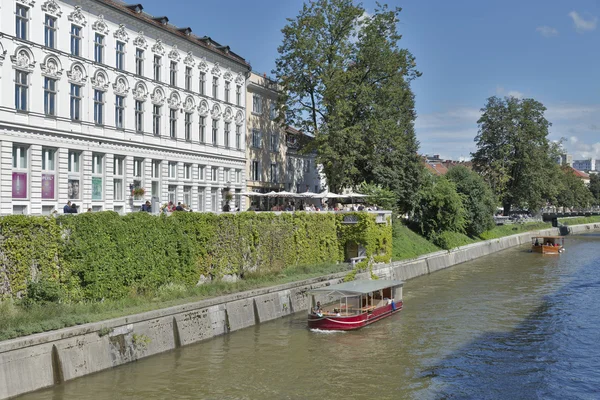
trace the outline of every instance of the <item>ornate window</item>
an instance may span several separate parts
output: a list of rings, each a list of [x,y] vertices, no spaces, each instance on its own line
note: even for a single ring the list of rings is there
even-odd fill
[[[236,125],[236,147],[239,151],[241,148],[241,136],[242,126],[240,125]]]
[[[125,43],[117,40],[116,45],[116,69],[120,70],[124,70],[125,52]]]
[[[192,68],[188,66],[185,69],[185,89],[189,91],[193,90],[192,89]]]
[[[15,69],[15,108],[19,111],[28,111],[28,101],[29,73],[26,71]]]
[[[135,100],[135,128],[136,132],[143,132],[144,102],[139,100]]]
[[[170,136],[171,138],[176,139],[177,137],[177,114],[178,110],[171,108],[169,110],[169,116]]]
[[[206,117],[202,116],[200,116],[199,119],[199,139],[201,143],[206,143],[206,136],[205,132],[206,128]]]
[[[241,106],[241,85],[236,85],[236,104],[237,106]]]
[[[206,73],[204,72],[200,72],[199,77],[199,92],[201,95],[205,95],[206,75]]]
[[[105,92],[101,90],[95,89],[94,92],[94,123],[100,125],[104,124],[104,107],[105,99],[104,101]]]
[[[48,77],[44,77],[44,109],[45,115],[50,116],[56,116],[56,96],[57,92],[56,85],[57,80]]]
[[[118,95],[116,95],[115,100],[115,125],[117,129],[124,129],[124,123],[125,103],[124,105],[125,100],[124,96]]]
[[[81,50],[82,28],[79,26],[72,24],[71,27],[71,54],[75,56],[80,56],[81,54]]]
[[[226,81],[225,84],[225,102],[230,102],[230,82]]]
[[[171,61],[170,64],[170,85],[173,86],[177,86],[177,62],[175,61]]]
[[[229,148],[230,146],[230,122],[225,122],[224,125],[224,143],[225,147]]]
[[[218,77],[213,77],[212,90],[212,97],[215,99],[219,98],[218,97]]]
[[[212,144],[215,146],[219,145],[218,144],[218,120],[217,120],[213,118],[212,121]]]
[[[154,76],[154,80],[159,81],[161,80],[161,69],[162,57],[158,55],[154,55],[153,71],[154,73],[153,78]]]
[[[71,84],[70,87],[70,116],[73,121],[81,121],[81,106],[82,96],[81,89],[82,89],[81,85]]]
[[[16,19],[16,32],[15,34],[17,38],[24,40],[28,40],[28,32],[29,12],[29,8],[24,6],[20,4],[16,4],[16,13],[15,11]]]
[[[192,140],[192,113],[190,112],[186,112],[185,115],[185,140],[189,142],[193,141]]]
[[[94,44],[94,58],[95,62],[100,63],[104,63],[104,56],[105,40],[105,36],[99,33],[95,33]]]
[[[46,47],[51,48],[56,48],[56,28],[57,18],[47,14],[45,15],[44,30],[44,43]]]
[[[143,76],[144,58],[144,50],[140,48],[136,48],[136,74],[139,76]]]
[[[157,136],[160,136],[161,132],[161,116],[162,110],[160,105],[154,104],[153,107],[153,134]]]

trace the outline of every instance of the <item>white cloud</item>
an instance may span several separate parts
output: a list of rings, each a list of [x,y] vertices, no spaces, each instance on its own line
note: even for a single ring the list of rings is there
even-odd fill
[[[536,28],[536,31],[540,33],[543,36],[548,38],[558,36],[558,34],[559,34],[557,29],[549,26],[541,26]]]
[[[576,32],[583,33],[587,31],[592,31],[596,29],[597,22],[598,18],[589,14],[587,19],[580,15],[575,11],[571,11],[568,15],[572,19],[575,26]]]
[[[510,91],[506,94],[510,97],[514,97],[518,99],[522,99],[524,97],[523,93],[520,92],[515,90],[511,90],[513,91]]]
[[[503,96],[514,97],[520,99],[524,97],[524,93],[515,90],[511,90],[507,91],[503,86],[497,84],[496,89],[496,95],[499,96]]]

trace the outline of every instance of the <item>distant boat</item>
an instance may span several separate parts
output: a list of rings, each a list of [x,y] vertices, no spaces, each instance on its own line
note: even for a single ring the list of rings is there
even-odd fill
[[[565,251],[564,244],[564,236],[537,236],[532,238],[532,252],[544,254],[559,254]]]
[[[403,307],[402,294],[403,282],[394,280],[358,280],[314,289],[309,292],[311,303],[308,316],[308,327],[312,329],[327,330],[355,330],[389,316],[400,311]]]

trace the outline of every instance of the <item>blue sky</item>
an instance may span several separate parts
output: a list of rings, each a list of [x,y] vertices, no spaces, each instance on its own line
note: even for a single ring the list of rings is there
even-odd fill
[[[542,102],[547,108],[546,117],[552,124],[550,138],[554,140],[564,137],[566,150],[576,159],[600,156],[600,54],[598,20],[600,16],[600,4],[597,0],[565,1],[520,0],[488,1],[480,0],[438,1],[418,0],[396,1],[387,1],[390,6],[402,7],[398,29],[403,36],[400,45],[415,54],[418,68],[424,75],[413,83],[417,112],[416,131],[421,153],[438,154],[445,158],[469,157],[474,150],[479,110],[491,95],[530,97]],[[215,2],[192,0],[175,0],[171,1],[143,0],[144,11],[154,15],[167,15],[172,23],[179,26],[191,26],[195,34],[209,36],[218,42],[229,45],[231,49],[249,61],[255,71],[269,73],[273,68],[286,19],[295,17],[302,6],[302,0],[268,0]],[[362,2],[368,11],[373,11],[375,1],[367,0]]]

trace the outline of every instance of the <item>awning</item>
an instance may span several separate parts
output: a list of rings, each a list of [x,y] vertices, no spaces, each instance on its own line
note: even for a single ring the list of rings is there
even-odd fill
[[[402,286],[404,282],[397,280],[383,280],[379,279],[377,280],[360,280],[343,283],[310,290],[309,293],[324,293],[337,292],[345,294],[365,294],[369,293],[390,287]]]

